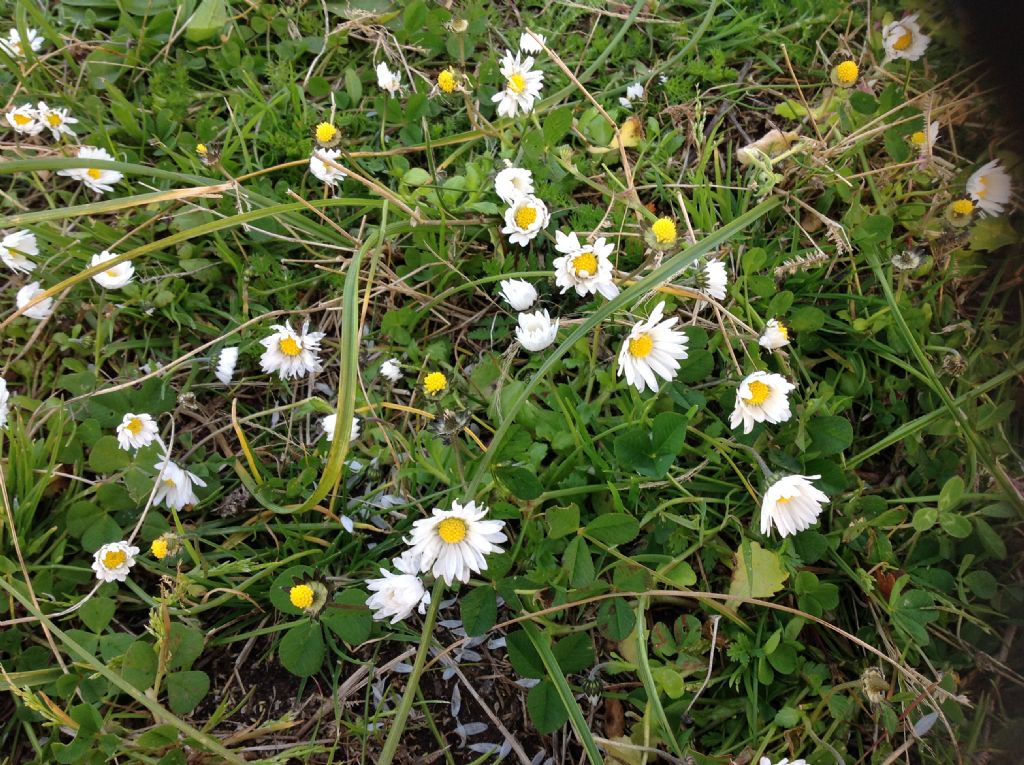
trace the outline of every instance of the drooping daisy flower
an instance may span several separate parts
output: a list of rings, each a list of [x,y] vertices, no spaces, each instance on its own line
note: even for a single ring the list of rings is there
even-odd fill
[[[73,168],[71,169],[58,171],[57,175],[70,177],[83,183],[98,194],[113,190],[113,184],[122,181],[123,173],[115,170],[92,168]],[[77,152],[77,157],[83,159],[115,160],[105,149],[89,146],[80,146]]]
[[[27,256],[38,256],[38,248],[35,234],[27,230],[22,230],[4,236],[0,243],[0,260],[15,272],[30,273],[38,265]]]
[[[435,371],[426,375],[423,382],[423,387],[426,394],[433,396],[438,395],[446,389],[448,385],[447,377],[441,371]]]
[[[321,332],[308,332],[309,319],[304,322],[301,332],[297,332],[290,327],[290,322],[286,321],[285,325],[272,325],[274,333],[260,342],[266,349],[261,357],[261,369],[268,374],[277,372],[282,380],[320,372],[322,367],[319,357],[320,343],[326,334]]]
[[[519,199],[525,196],[533,194],[534,190],[532,172],[526,169],[514,167],[507,167],[499,172],[495,178],[495,190],[499,197],[508,205],[513,205]]]
[[[402,377],[401,364],[397,358],[391,358],[382,363],[379,371],[382,376],[392,382],[396,382]]]
[[[38,119],[38,115],[30,104],[24,104],[5,113],[5,118],[8,123],[17,133],[30,136],[38,135],[46,127]]]
[[[968,180],[966,187],[968,193],[980,209],[983,215],[998,215],[1002,213],[1004,206],[1009,203],[1011,195],[1011,182],[1010,177],[1000,165],[999,159],[989,162],[973,173]]]
[[[3,428],[6,424],[9,411],[9,403],[10,393],[5,379],[0,376],[0,428]]]
[[[547,41],[545,35],[525,31],[520,35],[519,46],[520,50],[525,53],[534,54],[540,53],[543,49]]]
[[[524,311],[530,308],[537,299],[538,293],[531,283],[521,279],[508,279],[499,282],[502,296],[514,311]]]
[[[331,122],[321,122],[316,125],[314,129],[314,136],[317,143],[321,148],[333,148],[340,140],[340,131]]]
[[[315,149],[310,158],[309,167],[310,171],[315,177],[333,187],[338,182],[347,177],[346,173],[339,168],[336,162],[341,153],[339,149]]]
[[[661,301],[654,309],[647,320],[636,324],[624,341],[618,357],[618,376],[625,376],[627,383],[634,386],[641,394],[647,387],[656,392],[659,388],[658,377],[671,382],[680,367],[679,360],[687,358],[687,335],[671,328],[678,322],[678,317],[663,319],[665,302]]]
[[[379,87],[389,93],[390,96],[394,96],[401,91],[402,86],[400,73],[391,71],[386,62],[380,62],[376,68],[377,79]]]
[[[196,504],[199,500],[194,491],[194,486],[205,487],[206,483],[196,475],[178,466],[166,456],[154,466],[158,472],[157,485],[153,500],[155,504],[162,502],[169,508],[180,510],[187,506]]]
[[[697,288],[706,295],[718,301],[724,300],[727,295],[728,278],[725,264],[717,260],[709,260],[697,275]]]
[[[609,300],[619,295],[619,289],[612,279],[613,268],[609,258],[615,247],[603,237],[598,238],[593,245],[581,245],[575,232],[566,235],[556,230],[556,250],[564,254],[553,262],[556,284],[563,294],[572,287],[581,298],[589,294],[599,293]]]
[[[22,287],[16,294],[16,302],[18,309],[22,309],[27,305],[38,295],[45,291],[39,287],[39,282],[32,282]],[[30,318],[38,320],[43,320],[47,318],[51,315],[53,308],[53,298],[48,297],[24,311],[24,315]]]
[[[337,420],[337,413],[322,417],[321,425],[325,433],[326,439],[329,443],[334,440]],[[360,430],[360,424],[358,418],[353,417],[350,433],[349,442],[353,441],[359,436]]]
[[[109,289],[117,289],[125,286],[131,281],[135,271],[132,262],[128,260],[112,266],[108,269],[94,275],[93,280],[103,287]],[[90,266],[96,266],[118,257],[114,253],[103,251],[92,256]]]
[[[730,419],[730,426],[735,429],[742,422],[745,434],[749,434],[757,422],[781,423],[790,419],[791,414],[788,393],[797,387],[779,374],[757,371],[746,377],[740,384],[736,394],[735,406]]]
[[[46,129],[50,130],[53,140],[59,140],[61,135],[77,136],[77,135],[70,125],[79,122],[76,118],[69,116],[67,107],[50,108],[45,102],[39,101],[37,107],[37,119]]]
[[[499,69],[506,82],[506,88],[493,96],[491,100],[497,104],[497,116],[514,117],[518,110],[525,114],[532,111],[535,101],[539,99],[544,77],[543,72],[533,70],[534,59],[528,55],[522,62],[519,54],[514,55],[507,49]]]
[[[790,341],[788,328],[781,322],[775,319],[772,319],[767,322],[764,330],[759,339],[759,345],[769,350],[775,350],[788,345]]]
[[[145,448],[155,440],[159,441],[159,431],[157,423],[148,413],[135,414],[126,412],[116,430],[116,434],[120,448],[126,451],[133,449]]]
[[[239,354],[239,348],[234,346],[230,346],[222,349],[219,354],[215,371],[215,376],[222,385],[229,385],[233,377]]]
[[[527,351],[538,352],[550,346],[556,340],[559,323],[558,319],[552,320],[546,310],[531,313],[520,313],[518,317],[518,326],[516,330],[516,335],[519,342]]]
[[[140,552],[139,548],[131,545],[126,540],[112,543],[105,544],[95,552],[92,567],[98,579],[103,582],[124,582],[128,576],[131,568],[135,563],[134,556]]]
[[[760,528],[763,535],[769,534],[774,526],[782,537],[788,536],[807,529],[815,522],[822,509],[822,504],[828,502],[828,496],[810,484],[812,480],[820,479],[820,475],[807,476],[791,475],[778,479],[765,493],[762,502]]]
[[[901,271],[915,270],[919,267],[922,261],[922,251],[918,248],[910,248],[895,253],[891,256],[890,261],[894,268]]]
[[[6,39],[0,37],[0,46],[8,56],[16,59],[25,58],[25,52],[21,36],[17,28],[13,28],[9,30]],[[33,28],[26,29],[27,42],[33,53],[39,52],[45,39]]]
[[[547,207],[543,201],[532,195],[525,195],[515,200],[511,207],[507,209],[504,215],[506,225],[501,232],[508,235],[511,243],[526,247],[533,238],[543,229],[547,227],[550,217]]]
[[[431,571],[435,577],[443,578],[449,586],[456,580],[466,583],[472,574],[487,570],[485,555],[495,552],[501,552],[500,544],[508,539],[503,532],[504,520],[482,520],[489,510],[483,504],[478,508],[474,501],[467,502],[464,506],[455,500],[450,511],[434,508],[432,517],[414,522],[411,537],[405,541],[410,545],[412,556],[419,561],[419,571],[424,572]]]
[[[939,125],[938,121],[932,121],[927,125],[926,129],[916,131],[909,136],[910,143],[918,148],[919,155],[923,157],[930,155],[938,137]]]
[[[859,68],[856,62],[848,59],[841,62],[831,70],[831,80],[835,85],[845,88],[852,88],[856,83],[859,73]]]
[[[930,37],[922,32],[917,22],[918,14],[913,14],[888,24],[882,31],[883,41],[887,59],[905,59],[914,62],[923,56],[930,42]]]
[[[392,563],[400,573],[396,574],[379,568],[382,578],[366,579],[367,588],[371,593],[365,604],[373,611],[374,620],[384,620],[390,618],[390,623],[394,624],[407,618],[415,611],[424,614],[430,602],[430,594],[424,587],[418,573],[416,562],[407,553],[400,557],[393,559]]]

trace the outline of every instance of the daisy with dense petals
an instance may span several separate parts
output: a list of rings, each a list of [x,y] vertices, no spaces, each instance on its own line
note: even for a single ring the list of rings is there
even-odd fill
[[[145,448],[155,440],[159,442],[159,431],[158,426],[154,419],[147,413],[136,414],[132,413],[126,413],[116,430],[117,439],[121,449],[125,450]]]
[[[495,178],[495,190],[499,197],[508,205],[513,205],[519,199],[525,196],[533,194],[534,190],[532,172],[526,169],[515,167],[508,167],[498,172]]]
[[[321,421],[321,425],[325,433],[326,439],[329,443],[334,440],[337,420],[337,413],[323,417]],[[360,430],[359,418],[353,417],[352,422],[349,441],[353,441],[359,436]]]
[[[162,502],[169,508],[180,510],[187,506],[196,504],[199,500],[194,491],[194,486],[205,487],[206,483],[196,475],[178,466],[166,456],[154,466],[158,472],[156,489],[153,500],[155,504]]]
[[[905,59],[914,62],[923,56],[930,42],[930,37],[922,32],[917,22],[918,13],[905,17],[898,21],[894,21],[885,26],[882,32],[884,46],[887,59]]]
[[[759,345],[769,350],[775,350],[788,345],[790,341],[788,328],[781,322],[775,319],[771,319],[767,323],[763,332],[759,339]]]
[[[17,133],[30,136],[35,136],[42,132],[45,126],[39,121],[37,113],[30,104],[24,104],[5,113],[5,118],[8,123]]]
[[[9,401],[10,395],[6,381],[4,378],[0,377],[0,428],[2,428],[6,425],[9,409]]]
[[[92,277],[95,282],[106,289],[117,289],[125,286],[131,281],[135,271],[130,260],[112,266]],[[103,251],[92,256],[89,266],[94,267],[102,264],[117,257],[114,253]]]
[[[140,552],[139,548],[131,545],[126,540],[103,545],[95,552],[92,567],[98,579],[103,582],[124,582],[128,576],[131,568],[135,563],[134,556]]]
[[[527,351],[538,352],[550,346],[556,340],[559,323],[558,319],[552,320],[546,310],[531,313],[520,313],[518,319],[518,326],[516,330],[516,335],[519,342]]]
[[[499,69],[506,82],[506,88],[493,96],[491,100],[497,104],[497,116],[514,117],[518,110],[525,114],[532,111],[535,101],[539,99],[544,77],[543,72],[533,70],[534,59],[528,55],[522,62],[519,54],[514,55],[507,49]]]
[[[1011,195],[1011,181],[1009,176],[1001,166],[999,160],[993,160],[980,168],[971,175],[967,182],[967,192],[977,205],[983,215],[998,215],[1002,213],[1004,206],[1009,203]]]
[[[414,522],[411,537],[405,541],[411,546],[411,553],[419,562],[419,571],[424,572],[431,571],[435,577],[442,578],[449,586],[455,581],[468,582],[472,573],[479,573],[487,568],[485,555],[495,552],[501,552],[500,544],[507,539],[503,532],[504,520],[482,520],[489,510],[483,504],[478,508],[473,500],[463,505],[456,501],[448,511],[435,508],[432,517]]]
[[[932,149],[938,139],[939,123],[935,120],[926,125],[925,129],[916,131],[909,136],[910,143],[918,148],[919,154],[922,158],[928,156],[932,153]]]
[[[745,434],[750,434],[756,422],[781,423],[790,419],[791,414],[788,393],[797,387],[779,374],[757,371],[748,376],[741,382],[737,391],[734,409],[730,419],[730,426],[735,429],[742,423]]]
[[[392,563],[400,573],[396,574],[381,568],[382,578],[378,578],[366,580],[367,588],[371,593],[366,602],[376,620],[390,619],[390,623],[394,624],[409,617],[415,611],[424,614],[430,602],[430,593],[425,589],[419,576],[416,561],[409,557],[408,551],[403,556],[393,559]]]
[[[499,282],[502,296],[509,304],[513,310],[524,311],[530,308],[537,299],[538,293],[531,283],[520,279],[508,279]]]
[[[376,71],[378,86],[383,90],[394,96],[402,90],[400,73],[391,71],[386,62],[381,62],[376,66]]]
[[[260,341],[266,349],[261,357],[261,367],[264,372],[271,373],[277,372],[282,380],[299,377],[321,371],[322,367],[319,357],[320,343],[325,334],[321,332],[308,332],[309,321],[305,320],[301,332],[297,332],[290,327],[290,321],[283,325],[272,325],[274,333]]]
[[[534,239],[541,230],[547,227],[550,219],[549,211],[543,201],[532,195],[526,195],[515,200],[511,207],[507,209],[504,215],[506,225],[501,232],[509,236],[510,242],[525,247]]]
[[[95,168],[74,168],[58,171],[57,175],[70,177],[80,181],[98,194],[113,190],[113,185],[123,179],[123,173],[114,170]],[[115,160],[105,149],[89,146],[80,146],[77,152],[77,158],[84,159]]]
[[[541,52],[546,44],[546,36],[541,34],[528,31],[524,31],[520,36],[519,47],[522,52],[532,54],[536,54]]]
[[[610,258],[615,246],[603,237],[598,238],[593,245],[582,245],[574,232],[567,235],[556,230],[556,250],[563,255],[553,261],[556,284],[563,294],[572,287],[581,298],[589,294],[599,293],[609,300],[619,295],[619,289],[612,279],[613,268]]]
[[[29,273],[38,265],[27,256],[38,256],[38,247],[35,234],[27,230],[22,230],[4,236],[0,243],[0,260],[15,272]]]
[[[17,59],[25,57],[25,50],[19,30],[15,28],[10,29],[6,38],[0,38],[0,48],[8,55],[13,58]],[[40,50],[44,40],[35,28],[28,28],[26,31],[27,41],[29,46],[34,53]]]
[[[807,476],[791,475],[779,479],[765,492],[762,503],[760,528],[763,535],[769,534],[774,526],[781,536],[785,537],[807,529],[814,523],[822,511],[822,504],[828,502],[828,496],[810,484],[812,480],[820,479],[820,475]]]
[[[39,282],[32,282],[22,287],[16,294],[16,302],[18,309],[22,309],[35,299],[37,296],[45,291],[39,286]],[[36,303],[24,311],[24,315],[30,318],[38,320],[43,320],[47,318],[51,315],[53,308],[53,298],[48,297]]]
[[[233,377],[239,354],[239,348],[234,346],[222,348],[219,354],[215,371],[216,378],[224,385],[229,385]]]
[[[379,371],[381,375],[391,382],[396,382],[402,377],[401,364],[397,358],[391,358],[382,363]]]
[[[341,153],[339,149],[315,149],[310,157],[309,166],[310,172],[321,181],[333,187],[338,182],[348,176],[337,165],[337,160]]]
[[[40,101],[37,106],[36,116],[39,123],[45,128],[50,130],[53,140],[59,140],[62,135],[76,136],[77,135],[70,125],[79,122],[76,118],[69,116],[67,108],[58,107],[53,109],[44,102]]]
[[[671,382],[680,367],[679,360],[687,358],[687,335],[671,328],[678,322],[678,316],[663,320],[664,302],[660,302],[654,309],[648,319],[635,325],[623,344],[618,357],[618,376],[625,376],[627,383],[634,386],[641,394],[647,388],[657,392],[659,387],[658,376]]]
[[[717,260],[709,260],[697,275],[697,288],[706,295],[718,301],[724,300],[727,295],[728,278],[725,264]]]

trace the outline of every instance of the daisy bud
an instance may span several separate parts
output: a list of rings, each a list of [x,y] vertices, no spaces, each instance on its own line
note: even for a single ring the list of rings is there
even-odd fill
[[[516,330],[516,335],[519,342],[527,351],[538,352],[550,346],[556,340],[559,323],[557,319],[551,320],[547,310],[531,313],[520,313],[518,319],[518,326]]]
[[[524,311],[532,307],[538,297],[538,293],[531,283],[520,279],[508,279],[499,282],[502,296],[514,311]]]

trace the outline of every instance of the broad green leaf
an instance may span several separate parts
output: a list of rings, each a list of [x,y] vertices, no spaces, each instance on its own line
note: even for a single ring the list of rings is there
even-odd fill
[[[608,545],[621,545],[630,542],[639,535],[640,525],[636,519],[623,513],[610,513],[599,516],[585,527],[585,533],[589,536]]]
[[[169,653],[168,670],[188,670],[201,654],[204,646],[205,640],[203,633],[197,629],[179,622],[172,622],[167,643]]]
[[[186,32],[186,40],[195,43],[207,41],[216,36],[228,22],[226,0],[203,0],[189,22]]]
[[[751,598],[767,598],[781,590],[788,577],[788,573],[783,567],[779,556],[776,552],[764,549],[756,542],[744,542],[733,556],[734,566],[728,594]],[[725,608],[735,611],[739,604],[733,600],[724,604]],[[743,549],[749,544],[749,566]]]
[[[545,677],[546,672],[542,661],[540,657],[525,631],[521,629],[508,633],[506,640],[509,660],[514,670],[522,677],[538,679]]]
[[[206,695],[210,687],[210,678],[204,671],[181,671],[179,672],[170,672],[166,678],[166,683],[168,698],[168,704],[171,710],[178,714],[188,714],[194,710]]]
[[[534,473],[523,467],[511,466],[494,468],[494,476],[511,494],[520,499],[529,501],[538,498],[544,491],[543,487]]]
[[[569,715],[553,683],[549,679],[545,679],[529,690],[527,697],[527,707],[531,720],[539,733],[543,735],[551,733],[558,729],[568,721]]]
[[[962,477],[955,475],[945,481],[940,491],[937,505],[940,513],[955,510],[960,504],[965,491],[965,485]]]
[[[546,513],[546,519],[549,531],[548,538],[557,539],[577,532],[580,527],[580,510],[578,505],[573,504],[567,506],[550,508]]]
[[[112,435],[107,435],[100,438],[90,451],[89,460],[89,467],[93,472],[103,474],[113,473],[126,467],[130,464],[131,458],[128,452],[120,448],[117,438]]]
[[[602,602],[598,609],[597,616],[597,624],[599,629],[606,638],[615,642],[624,640],[632,631],[635,625],[636,618],[633,610],[624,598],[612,598]]]
[[[569,543],[563,555],[563,565],[568,573],[571,587],[584,587],[590,585],[595,580],[595,570],[590,550],[585,539],[581,536],[576,536]]]
[[[556,658],[559,666],[566,675],[576,673],[592,667],[595,662],[595,657],[592,639],[588,632],[575,632],[561,639],[553,646],[552,651]]]
[[[826,416],[824,417],[817,417],[808,422],[806,428],[812,440],[812,449],[822,456],[827,456],[840,453],[851,445],[853,441],[853,427],[849,420],[843,417],[835,416]]]
[[[360,588],[350,588],[334,594],[333,605],[328,604],[321,615],[321,622],[340,638],[351,645],[360,645],[368,639],[372,629],[372,614],[366,604],[367,593]]]
[[[94,632],[101,632],[111,620],[115,611],[115,603],[111,598],[100,596],[94,596],[81,607],[77,612],[80,619]]]
[[[460,614],[463,626],[469,636],[474,637],[486,634],[496,623],[497,613],[496,593],[492,587],[485,585],[481,585],[460,596]]]
[[[307,677],[316,673],[322,665],[324,654],[324,642],[322,629],[319,623],[308,620],[298,623],[287,630],[279,645],[279,655],[282,665],[292,674],[302,677]]]
[[[548,148],[552,148],[568,133],[572,126],[572,108],[568,106],[564,106],[550,112],[545,119],[543,125],[543,130],[544,142]]]

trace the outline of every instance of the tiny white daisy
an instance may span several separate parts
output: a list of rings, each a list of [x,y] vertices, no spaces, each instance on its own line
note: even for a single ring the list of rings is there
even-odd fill
[[[394,624],[407,618],[415,611],[424,614],[430,602],[430,594],[425,588],[415,568],[407,572],[401,566],[408,567],[408,563],[401,558],[394,558],[393,563],[401,573],[395,574],[383,568],[379,569],[383,577],[366,580],[367,588],[372,594],[366,599],[366,604],[373,612],[373,618],[378,621],[390,619],[390,623]]]
[[[687,336],[682,332],[671,328],[678,322],[678,316],[663,320],[665,303],[661,301],[654,309],[647,320],[636,324],[623,343],[618,358],[618,376],[625,376],[627,383],[634,386],[641,394],[648,387],[655,392],[659,390],[658,377],[671,382],[680,367],[679,360],[687,358]]]
[[[70,177],[83,183],[98,194],[114,190],[112,184],[120,182],[124,174],[115,170],[92,168],[73,168],[59,171],[56,175]],[[83,159],[115,160],[105,149],[89,146],[80,146],[77,152],[77,157]]]
[[[117,289],[125,286],[131,281],[135,272],[132,262],[128,260],[112,266],[108,269],[98,273],[92,277],[95,282],[106,289]],[[92,256],[90,266],[97,266],[117,257],[114,253],[103,251]]]
[[[37,264],[28,258],[29,256],[36,257],[39,251],[35,234],[27,230],[22,230],[4,236],[0,243],[0,260],[15,272],[29,273],[36,268]]]
[[[520,313],[518,317],[518,326],[516,330],[516,336],[521,346],[530,352],[538,352],[550,346],[556,340],[559,324],[558,319],[552,320],[546,310],[530,313]]]
[[[59,140],[62,135],[76,136],[78,134],[69,126],[78,122],[76,118],[69,116],[68,109],[63,107],[51,108],[45,102],[39,101],[36,114],[38,122],[51,132],[53,140]]]
[[[322,417],[321,426],[325,432],[326,440],[330,442],[334,441],[337,419],[337,413]],[[349,442],[354,441],[360,435],[360,424],[358,418],[353,417],[350,433]]]
[[[402,87],[400,73],[391,71],[386,62],[380,62],[376,67],[376,71],[378,86],[393,96],[400,92]]]
[[[527,195],[517,199],[506,211],[504,215],[506,225],[501,232],[508,235],[511,243],[526,247],[533,238],[548,225],[550,218],[549,212],[544,202],[533,195]]]
[[[308,332],[309,320],[305,320],[301,332],[297,332],[290,327],[290,321],[283,325],[272,325],[274,333],[260,341],[266,349],[261,357],[261,367],[264,372],[269,373],[277,372],[282,380],[320,372],[322,367],[319,357],[320,343],[325,334],[321,332]]]
[[[205,487],[206,483],[196,475],[178,466],[166,456],[154,466],[158,472],[156,489],[153,500],[155,504],[162,502],[169,508],[180,510],[187,506],[196,504],[199,500],[194,491],[194,486]]]
[[[746,377],[740,384],[737,391],[734,408],[730,420],[730,426],[735,429],[742,423],[745,435],[750,433],[757,422],[780,423],[790,419],[791,414],[788,393],[797,387],[779,374],[757,371]]]
[[[105,582],[124,582],[128,576],[131,568],[135,563],[134,557],[140,553],[140,548],[130,545],[126,540],[102,545],[94,555],[92,566],[98,580]]]
[[[486,555],[501,551],[500,544],[508,539],[503,532],[504,520],[482,520],[489,510],[483,504],[478,508],[474,501],[467,502],[464,506],[455,500],[450,511],[434,508],[432,517],[414,522],[411,537],[405,541],[411,546],[410,552],[414,559],[419,561],[419,571],[432,571],[434,576],[442,578],[449,586],[455,581],[468,582],[472,573],[479,573],[487,569]]]
[[[512,309],[518,311],[524,311],[532,307],[538,297],[538,293],[531,283],[520,279],[508,279],[499,282],[502,296],[509,304]]]
[[[775,319],[772,319],[767,322],[764,330],[759,339],[759,345],[769,350],[774,350],[788,345],[790,341],[788,328],[781,322]]]
[[[146,447],[154,441],[160,441],[157,422],[147,413],[136,414],[127,412],[115,430],[120,448],[126,451],[133,449],[138,449]]]
[[[25,57],[25,50],[23,45],[21,36],[17,28],[10,29],[6,38],[0,38],[0,48],[11,57],[17,59]],[[40,50],[44,41],[43,37],[33,27],[26,29],[27,42],[34,53]]]
[[[999,215],[1010,201],[1011,195],[1011,178],[1000,165],[1000,160],[992,160],[973,173],[968,180],[966,187],[968,193],[977,204],[983,215]]]
[[[532,70],[534,59],[528,56],[521,62],[519,53],[514,55],[507,49],[499,69],[506,82],[506,88],[493,96],[491,100],[497,104],[497,116],[514,117],[518,110],[525,114],[533,110],[535,101],[539,99],[544,77],[543,72]]]
[[[315,149],[310,157],[309,170],[315,177],[331,186],[347,177],[346,173],[339,169],[333,162],[337,160],[341,153],[339,149]]]
[[[918,14],[912,14],[885,26],[882,32],[884,46],[887,59],[905,59],[911,61],[916,61],[924,55],[930,41],[930,37],[924,34],[917,22]]]
[[[379,371],[382,376],[392,382],[396,382],[402,377],[401,364],[397,358],[391,358],[382,363]]]
[[[931,155],[934,146],[938,138],[939,125],[938,121],[933,121],[928,123],[925,129],[917,131],[911,134],[909,138],[911,143],[918,148],[920,157],[926,157]]]
[[[38,116],[34,108],[29,104],[24,104],[5,113],[5,118],[8,123],[17,133],[30,136],[38,135],[46,127],[38,120]]]
[[[812,480],[820,479],[820,475],[807,476],[791,475],[779,479],[765,492],[762,502],[760,528],[762,534],[767,535],[771,532],[773,525],[783,538],[804,530],[814,524],[822,511],[822,504],[827,503],[829,497],[811,484]]]
[[[643,98],[644,94],[644,87],[642,83],[636,82],[627,87],[626,92],[626,97],[631,100]]]
[[[27,305],[38,295],[45,291],[39,287],[39,282],[32,282],[22,287],[16,294],[16,302],[18,309],[22,309]],[[43,320],[47,318],[51,315],[53,308],[53,298],[48,297],[24,311],[24,315],[37,320]]]
[[[495,175],[495,190],[498,196],[508,205],[512,205],[519,199],[525,196],[533,194],[534,190],[532,171],[516,167],[507,167]]]
[[[230,346],[222,349],[218,355],[218,359],[215,374],[216,378],[224,385],[229,385],[233,377],[239,354],[239,348],[234,346]]]
[[[717,260],[708,260],[697,276],[698,289],[703,293],[714,300],[721,301],[725,299],[727,295],[728,278],[725,264]]]
[[[0,428],[5,427],[7,421],[9,410],[9,403],[10,393],[5,379],[0,376]]]
[[[576,233],[564,234],[560,231],[556,231],[556,250],[563,255],[553,261],[556,284],[563,294],[572,287],[581,298],[591,294],[599,293],[607,299],[612,299],[619,294],[619,289],[612,279],[613,268],[610,258],[615,246],[603,237],[598,238],[593,245],[584,245],[580,243]]]
[[[539,53],[543,50],[547,40],[546,36],[541,34],[528,31],[524,31],[520,36],[519,47],[522,52],[533,54]]]

